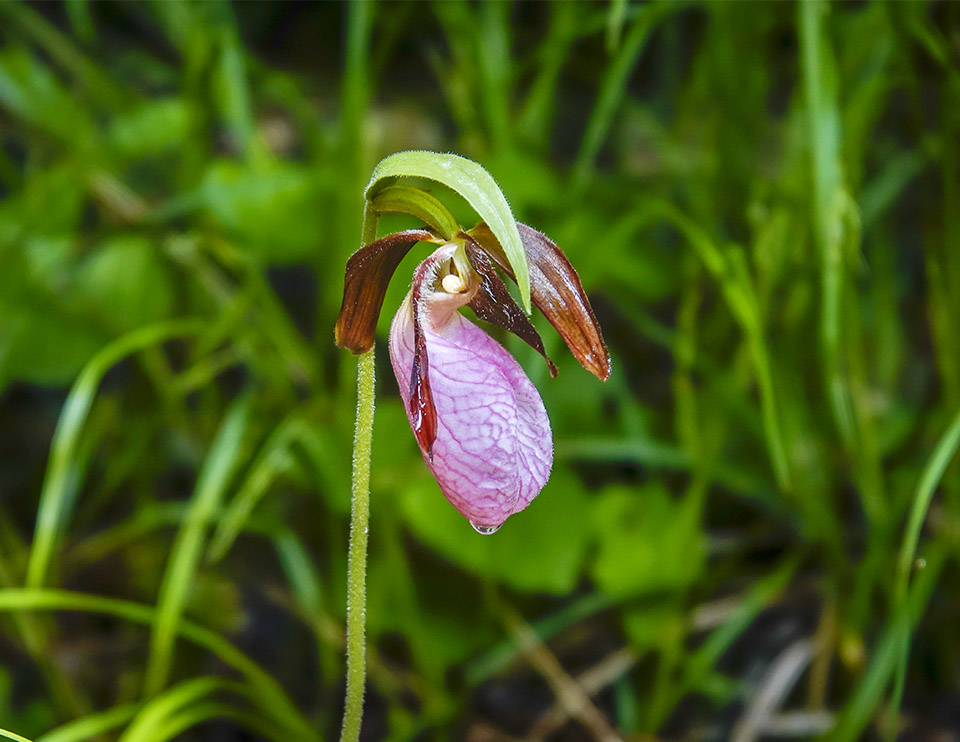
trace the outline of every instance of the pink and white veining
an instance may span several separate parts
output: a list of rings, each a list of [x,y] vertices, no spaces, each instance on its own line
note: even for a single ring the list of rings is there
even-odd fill
[[[452,297],[437,290],[436,302],[426,301],[421,316],[421,330],[424,334],[429,362],[429,381],[437,414],[437,433],[430,456],[424,451],[424,458],[446,498],[481,532],[493,532],[511,515],[526,508],[544,486],[550,474],[553,459],[552,434],[544,405],[537,391],[517,362],[500,344],[450,306]],[[414,316],[409,294],[394,317],[390,333],[390,357],[411,426],[410,391],[414,352]]]

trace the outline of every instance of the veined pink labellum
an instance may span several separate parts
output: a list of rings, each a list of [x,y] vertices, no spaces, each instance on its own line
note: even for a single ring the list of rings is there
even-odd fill
[[[457,244],[442,246],[418,267],[410,293],[394,318],[390,334],[390,355],[409,419],[425,459],[445,496],[481,533],[492,533],[512,514],[524,509],[545,485],[552,465],[552,437],[546,412],[539,395],[517,362],[503,347],[456,310],[474,300],[481,285],[481,277],[471,269],[466,276],[458,272],[453,260]],[[429,418],[423,404],[431,399],[435,417]]]

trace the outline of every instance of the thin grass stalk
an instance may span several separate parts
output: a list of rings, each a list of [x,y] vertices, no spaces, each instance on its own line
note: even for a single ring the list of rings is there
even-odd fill
[[[225,491],[238,465],[244,436],[247,428],[252,397],[240,397],[227,413],[207,456],[200,474],[183,523],[172,548],[157,601],[157,614],[151,637],[149,658],[144,679],[145,694],[149,697],[157,694],[167,684],[172,668],[178,624],[182,619],[200,560],[208,526],[219,506]]]
[[[72,466],[82,430],[100,382],[107,371],[126,356],[156,344],[187,335],[200,334],[204,326],[200,320],[174,320],[142,328],[120,338],[106,346],[91,359],[74,384],[61,413],[51,448],[50,458],[41,493],[35,535],[28,562],[26,587],[39,588],[44,583],[74,488],[79,486]]]
[[[871,661],[859,685],[844,708],[835,728],[826,738],[831,742],[853,742],[860,739],[863,731],[875,715],[891,676],[894,672],[910,625],[916,621],[929,600],[943,568],[947,554],[942,544],[936,543],[927,554],[927,566],[910,585],[903,605],[898,609],[871,652]]]
[[[646,47],[646,43],[656,23],[669,13],[681,7],[681,3],[658,2],[646,4],[640,8],[615,56],[605,73],[596,104],[593,109],[574,164],[571,177],[571,194],[576,195],[582,192],[592,176],[595,162],[611,127],[616,113],[624,98],[630,75]]]
[[[188,620],[181,620],[176,627],[177,634],[211,653],[245,677],[261,707],[289,729],[292,739],[317,739],[314,730],[274,678],[222,636]],[[73,611],[102,614],[150,626],[156,621],[156,608],[124,600],[62,590],[9,588],[0,590],[0,612]]]
[[[71,721],[55,728],[39,737],[35,742],[80,742],[100,736],[129,722],[141,708],[141,704],[124,704]]]
[[[798,23],[800,42],[800,62],[805,97],[813,195],[813,237],[820,253],[821,275],[820,337],[824,383],[835,423],[845,446],[852,452],[855,448],[855,426],[847,380],[841,368],[841,316],[843,273],[841,201],[843,178],[839,152],[841,146],[836,74],[823,31],[822,17],[830,9],[826,3],[806,0],[798,6]],[[865,494],[864,509],[871,518],[875,515],[876,505]]]
[[[922,528],[934,494],[947,468],[960,446],[960,413],[959,411],[937,445],[923,472],[909,512],[908,521],[898,559],[894,598],[894,609],[899,613],[905,610],[911,574]],[[910,647],[912,625],[908,621],[900,638],[899,654],[896,667],[887,728],[887,740],[895,738],[896,722],[904,690]]]

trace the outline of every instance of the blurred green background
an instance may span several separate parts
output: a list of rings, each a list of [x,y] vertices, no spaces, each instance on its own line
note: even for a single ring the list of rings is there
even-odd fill
[[[0,727],[37,740],[336,739],[342,705],[344,590],[356,360],[332,344],[345,260],[358,245],[364,185],[379,158],[406,148],[453,151],[478,161],[496,177],[518,217],[555,238],[579,270],[611,349],[615,371],[604,385],[579,368],[550,328],[536,319],[561,375],[552,382],[534,352],[500,334],[540,388],[555,431],[555,472],[541,496],[493,537],[479,537],[442,497],[423,464],[405,419],[382,341],[379,345],[368,607],[370,654],[364,740],[563,740],[956,739],[960,732],[960,468],[952,464],[960,423],[960,3],[396,2],[340,4],[70,3],[0,3]],[[407,288],[420,248],[401,265],[384,306],[381,339]],[[464,203],[433,186],[467,227],[476,220]],[[380,233],[415,223],[391,217]]]

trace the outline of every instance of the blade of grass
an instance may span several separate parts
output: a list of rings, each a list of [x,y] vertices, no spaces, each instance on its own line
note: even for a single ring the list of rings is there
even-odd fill
[[[510,91],[512,59],[510,55],[510,41],[508,23],[508,14],[512,6],[505,2],[481,4],[478,9],[479,27],[476,33],[478,49],[483,49],[476,60],[480,75],[482,103],[481,110],[486,119],[491,140],[495,149],[501,151],[509,149],[511,141]]]
[[[741,253],[732,251],[729,255],[719,248],[707,233],[670,203],[661,199],[650,198],[631,217],[631,226],[638,229],[646,223],[662,219],[677,229],[719,285],[729,309],[741,327],[748,342],[755,369],[761,397],[761,410],[771,465],[781,490],[792,491],[792,481],[782,427],[780,421],[769,353],[760,317],[758,302]]]
[[[943,567],[946,557],[945,550],[938,545],[928,553],[926,566],[908,590],[907,598],[899,608],[874,649],[869,667],[828,738],[832,742],[853,742],[859,738],[880,704],[883,694],[903,655],[904,645],[908,644],[910,627],[919,617],[929,600]]]
[[[601,593],[592,593],[578,599],[552,615],[534,622],[531,627],[540,640],[545,642],[587,617],[611,608],[616,602],[608,596]],[[520,649],[515,641],[507,639],[470,662],[465,668],[464,680],[467,687],[475,687],[506,667],[519,655]]]
[[[186,709],[170,719],[152,735],[146,738],[143,742],[165,742],[178,736],[197,725],[216,718],[234,720],[244,727],[268,739],[284,742],[288,739],[287,734],[283,729],[278,729],[258,715],[238,709],[227,704],[215,702],[201,702],[190,708]]]
[[[142,707],[138,704],[125,704],[66,723],[38,737],[37,742],[79,742],[100,736],[128,722],[137,712]]]
[[[638,11],[624,39],[604,76],[596,103],[592,112],[573,167],[571,182],[571,191],[575,196],[587,185],[592,175],[596,158],[606,138],[616,113],[625,96],[628,80],[639,59],[654,26],[667,15],[684,7],[684,2],[660,2],[645,3]]]
[[[185,521],[173,545],[157,601],[157,614],[151,638],[150,654],[145,675],[144,687],[146,696],[153,696],[164,687],[169,676],[178,624],[185,609],[200,557],[206,530],[220,502],[237,466],[248,421],[252,400],[252,396],[244,396],[234,402],[227,414],[213,443],[198,479]]]
[[[65,6],[72,31],[82,42],[90,44],[96,41],[96,31],[90,11],[88,0],[67,0]]]
[[[317,738],[311,726],[272,676],[220,635],[184,618],[175,627],[178,635],[208,651],[242,674],[265,710],[270,710],[277,720],[285,724],[299,736]],[[107,615],[133,622],[151,626],[156,622],[157,611],[154,607],[123,600],[61,590],[8,588],[0,591],[0,612],[75,611]]]
[[[822,19],[829,7],[826,3],[805,0],[798,5],[798,23],[801,52],[800,60],[807,115],[807,133],[810,149],[813,196],[813,235],[820,254],[821,268],[821,290],[820,331],[825,381],[836,425],[846,445],[852,450],[854,443],[854,422],[847,384],[841,369],[841,303],[843,276],[842,233],[842,213],[843,175],[840,156],[841,137],[837,95],[837,77],[833,60],[823,28]]]
[[[656,469],[683,471],[691,469],[693,464],[688,453],[677,446],[653,440],[622,438],[561,439],[556,441],[555,456],[558,461],[631,462]],[[719,462],[712,472],[712,478],[719,484],[740,495],[756,498],[768,503],[774,503],[777,498],[774,484],[738,467],[736,463]]]
[[[263,447],[231,503],[217,520],[218,524],[208,552],[208,559],[215,562],[223,558],[248,520],[257,505],[274,481],[291,463],[292,450],[295,446],[304,452],[318,475],[317,487],[346,487],[346,479],[340,476],[326,441],[307,421],[291,417],[277,427]]]
[[[648,729],[658,729],[678,702],[687,694],[697,689],[726,650],[750,625],[764,609],[770,605],[789,583],[799,566],[798,560],[790,558],[772,573],[758,580],[752,585],[743,601],[734,609],[725,623],[711,633],[695,651],[682,659],[684,665],[679,680],[672,682],[666,677],[662,686],[656,689],[648,711]]]
[[[616,51],[620,44],[624,24],[626,19],[627,5],[627,0],[611,0],[607,15],[606,34],[605,40],[607,52],[612,54]]]
[[[201,333],[205,325],[199,320],[174,320],[142,328],[120,338],[106,346],[89,361],[74,384],[62,410],[53,439],[49,460],[41,492],[34,538],[27,567],[26,587],[40,588],[45,581],[64,524],[69,514],[69,505],[80,482],[75,475],[75,459],[81,434],[100,382],[107,371],[126,356],[143,349],[176,338]]]
[[[903,611],[907,600],[911,574],[922,528],[937,487],[960,446],[960,412],[958,412],[947,430],[939,441],[922,473],[910,510],[898,559],[894,597],[894,607],[899,612]],[[900,643],[890,708],[891,720],[888,730],[895,728],[894,722],[898,713],[904,689],[910,648],[912,626],[907,622]]]
[[[24,3],[0,3],[0,11],[10,19],[27,37],[31,38],[49,54],[66,71],[83,85],[97,103],[111,109],[121,109],[127,101],[129,96],[115,81],[102,72],[103,67],[94,62],[81,52],[68,36],[64,34],[32,7]],[[78,13],[73,13],[74,17],[80,17]]]
[[[543,150],[547,149],[551,136],[550,127],[554,112],[560,73],[569,56],[571,47],[581,30],[576,26],[581,11],[576,3],[555,3],[550,6],[550,19],[546,38],[538,50],[538,55],[541,59],[537,75],[530,87],[517,123],[517,128],[528,146]]]
[[[5,729],[0,728],[0,737],[5,737],[12,740],[16,742],[32,742],[29,739],[13,732]]]
[[[290,448],[304,422],[291,417],[282,422],[277,426],[261,449],[238,489],[236,495],[226,508],[224,513],[218,520],[208,551],[207,557],[210,562],[219,561],[230,548],[259,501],[266,493],[275,480],[290,464]]]
[[[245,53],[237,31],[230,6],[223,2],[224,21],[218,27],[217,40],[219,48],[218,68],[213,92],[234,142],[248,161],[260,164],[268,160],[268,152],[258,137],[247,77]]]
[[[118,742],[139,742],[157,737],[157,730],[173,716],[220,691],[243,692],[244,685],[217,677],[209,676],[189,679],[178,684],[158,695],[145,704],[120,737]]]

